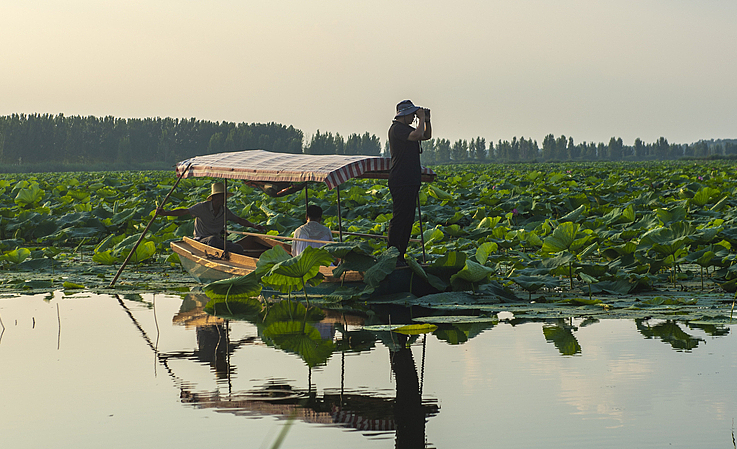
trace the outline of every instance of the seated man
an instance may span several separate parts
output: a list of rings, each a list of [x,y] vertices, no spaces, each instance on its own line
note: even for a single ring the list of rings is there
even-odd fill
[[[328,242],[333,240],[332,234],[329,228],[321,224],[322,214],[322,209],[316,205],[311,205],[307,207],[306,219],[306,223],[295,230],[293,236],[298,239],[317,240]],[[308,246],[317,248],[322,246],[326,243],[299,241],[297,240],[292,243],[292,256],[297,256]]]
[[[227,214],[228,221],[233,221],[247,227],[251,227],[262,231],[266,230],[263,226],[254,224],[249,221],[237,216],[224,206],[225,200],[225,188],[223,183],[218,182],[211,184],[211,192],[206,201],[198,203],[188,208],[182,208],[169,211],[159,208],[155,211],[157,215],[182,217],[189,214],[195,218],[194,227],[194,239],[215,248],[223,249],[223,241],[221,234],[224,230],[224,214]],[[244,254],[243,248],[238,244],[228,241],[226,251],[240,254]],[[228,193],[228,198],[233,194]]]

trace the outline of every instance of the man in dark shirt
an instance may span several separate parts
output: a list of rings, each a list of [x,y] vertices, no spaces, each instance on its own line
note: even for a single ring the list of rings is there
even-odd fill
[[[393,216],[388,227],[388,246],[397,248],[401,254],[396,265],[401,266],[406,264],[404,258],[415,217],[415,211],[421,180],[421,173],[420,156],[421,150],[420,141],[429,139],[433,136],[430,121],[430,110],[415,106],[410,100],[405,100],[397,104],[396,114],[388,133],[391,157],[391,163],[388,183],[393,202]],[[415,118],[419,119],[416,128],[412,126]]]
[[[189,215],[195,218],[194,227],[194,239],[210,246],[222,249],[226,243],[220,235],[224,230],[225,213],[229,221],[233,221],[247,227],[251,227],[262,231],[266,230],[263,226],[255,224],[232,213],[225,205],[225,187],[223,183],[217,182],[211,185],[211,192],[206,201],[198,203],[188,208],[181,208],[168,211],[157,207],[156,214],[160,216],[173,216],[177,217]],[[231,241],[227,241],[227,251],[233,253],[244,254],[243,247]],[[228,197],[232,194],[227,192]]]

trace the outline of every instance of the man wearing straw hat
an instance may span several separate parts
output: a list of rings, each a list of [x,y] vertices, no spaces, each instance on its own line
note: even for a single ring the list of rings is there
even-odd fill
[[[421,150],[420,141],[429,139],[433,136],[430,121],[430,110],[416,106],[409,100],[404,100],[397,105],[394,119],[388,133],[391,161],[388,183],[393,203],[393,215],[387,230],[389,247],[395,246],[401,255],[397,261],[397,267],[406,265],[404,258],[414,222],[419,189],[421,184],[421,173],[420,156]],[[416,127],[410,126],[418,119]]]
[[[221,234],[224,230],[224,214],[227,214],[228,221],[233,221],[246,227],[254,228],[260,231],[266,230],[263,226],[255,224],[232,213],[228,208],[224,207],[225,201],[225,188],[223,182],[216,182],[211,185],[211,193],[205,201],[196,204],[188,208],[181,208],[167,211],[159,207],[156,211],[157,215],[179,217],[189,215],[194,216],[194,239],[215,248],[223,248],[223,241]],[[238,244],[228,241],[226,251],[235,253],[244,254],[243,248]],[[233,194],[227,193],[228,197]]]

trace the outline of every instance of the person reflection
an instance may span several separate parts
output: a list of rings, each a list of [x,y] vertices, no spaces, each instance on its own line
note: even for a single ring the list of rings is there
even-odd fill
[[[195,353],[199,361],[209,363],[215,372],[218,379],[227,379],[229,370],[228,357],[229,342],[227,328],[222,324],[197,326],[196,330],[198,349]]]
[[[425,411],[422,403],[422,399],[418,377],[411,350],[407,345],[407,335],[395,334],[399,339],[398,344],[400,350],[390,352],[391,366],[394,373],[396,384],[396,397],[394,407],[394,416],[396,428],[396,448],[408,449],[415,448],[425,448]]]

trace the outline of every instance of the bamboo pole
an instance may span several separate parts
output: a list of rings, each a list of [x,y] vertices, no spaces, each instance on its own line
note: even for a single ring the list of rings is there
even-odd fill
[[[145,236],[148,230],[156,218],[157,217],[156,210],[154,210],[154,214],[153,216],[141,234],[138,240],[131,250],[127,257],[117,272],[115,276],[109,285],[109,287],[113,287],[117,281],[122,272],[130,260],[135,251]],[[191,164],[191,162],[182,172],[178,178],[174,185],[165,197],[162,202],[157,208],[163,207],[168,200],[170,196],[176,188],[181,180],[188,170]]]
[[[245,232],[243,231],[228,231],[233,234],[252,236],[256,236],[277,239],[282,239],[298,241],[316,242],[320,242],[325,243],[326,241],[319,240],[297,239],[299,238],[279,236],[265,234]],[[386,240],[389,237],[382,235],[357,233],[344,231],[343,234],[348,235],[358,236],[371,238],[384,239]],[[421,239],[410,239],[411,242],[421,242]],[[331,230],[331,234],[339,234],[339,231]]]

